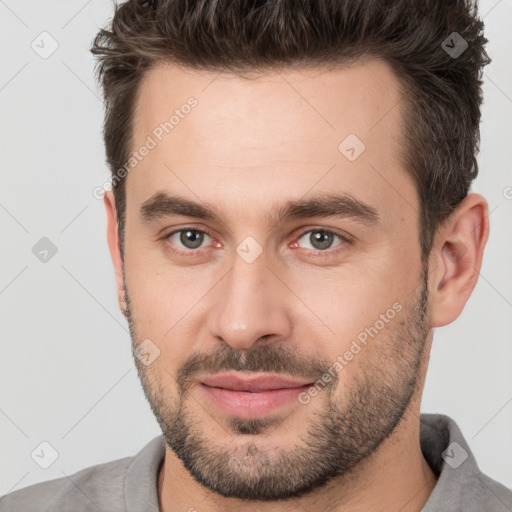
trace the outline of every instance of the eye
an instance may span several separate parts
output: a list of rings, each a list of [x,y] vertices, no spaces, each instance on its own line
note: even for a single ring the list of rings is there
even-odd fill
[[[336,247],[347,241],[342,236],[329,230],[316,229],[314,230],[309,230],[301,235],[294,244],[296,246],[300,245],[309,250],[324,251],[333,247]],[[333,244],[336,238],[341,241],[333,246]],[[306,245],[309,244],[309,247]]]
[[[222,245],[206,232],[195,228],[188,227],[170,233],[166,237],[176,249],[173,249],[177,252],[181,251],[183,252],[196,253],[210,245],[217,247]],[[332,231],[324,229],[313,229],[305,232],[291,245],[294,247],[300,247],[313,252],[326,252],[331,249],[346,245],[349,241],[343,236]]]
[[[203,231],[195,229],[185,228],[187,229],[178,230],[173,232],[168,235],[168,239],[175,245],[176,245],[180,248],[184,248],[190,250],[201,248],[201,246],[206,239],[212,240],[210,236]]]

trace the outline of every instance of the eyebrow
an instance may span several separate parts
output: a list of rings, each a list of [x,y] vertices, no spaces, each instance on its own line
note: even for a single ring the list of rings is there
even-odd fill
[[[379,215],[375,208],[359,200],[348,194],[319,194],[308,199],[290,200],[279,206],[272,209],[270,213],[266,215],[266,220],[272,225],[288,220],[317,217],[329,217],[350,218],[368,225],[373,225],[379,223]],[[144,221],[149,223],[161,218],[173,216],[184,216],[226,223],[224,216],[214,207],[205,203],[199,203],[177,196],[173,196],[163,192],[157,192],[140,206],[140,216]]]

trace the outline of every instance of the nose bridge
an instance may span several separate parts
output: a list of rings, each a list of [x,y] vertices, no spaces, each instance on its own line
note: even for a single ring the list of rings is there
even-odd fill
[[[212,312],[211,325],[212,335],[240,350],[249,348],[263,336],[276,335],[280,338],[288,335],[292,324],[288,314],[287,302],[285,290],[267,266],[267,257],[262,253],[254,259],[244,257],[237,253],[234,257],[231,269],[222,281],[222,285],[218,291],[218,298],[216,306]],[[239,248],[248,248],[242,243]]]

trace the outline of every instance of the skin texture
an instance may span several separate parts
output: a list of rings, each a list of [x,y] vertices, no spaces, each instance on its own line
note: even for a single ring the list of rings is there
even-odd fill
[[[420,511],[437,481],[422,455],[419,443],[419,411],[434,328],[455,321],[475,286],[488,233],[487,204],[480,195],[470,194],[438,231],[429,260],[423,265],[419,241],[419,201],[414,183],[402,165],[402,111],[400,83],[387,64],[377,58],[334,70],[297,68],[255,75],[251,80],[234,75],[205,73],[162,64],[148,72],[141,86],[135,119],[134,148],[140,147],[155,128],[192,96],[199,102],[127,175],[126,189],[127,206],[124,262],[120,255],[117,217],[112,192],[105,194],[109,246],[115,268],[120,305],[129,321],[134,349],[147,338],[161,353],[148,367],[135,358],[143,388],[169,445],[157,485],[161,510],[234,511]],[[306,404],[294,400],[269,414],[248,420],[221,412],[205,395],[197,379],[229,368],[239,375],[270,374],[294,376],[313,383],[346,354],[359,335],[373,325],[378,332],[336,371],[330,383]],[[373,208],[379,217],[375,223],[351,217],[306,216],[271,223],[269,214],[287,201],[309,199],[320,194],[346,194]],[[141,206],[161,191],[213,208],[222,219],[172,215],[144,220]],[[337,148],[349,134],[356,134],[367,148],[355,161],[349,161]],[[168,236],[179,229],[207,231],[199,249],[186,248],[180,234]],[[250,263],[236,251],[240,244],[254,254],[256,245],[244,245],[248,236],[258,242],[261,253]],[[326,247],[316,245],[309,235],[324,230],[335,232]]]

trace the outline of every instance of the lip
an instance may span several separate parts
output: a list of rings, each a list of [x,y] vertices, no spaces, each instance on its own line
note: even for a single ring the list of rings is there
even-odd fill
[[[293,401],[298,402],[298,396],[314,383],[273,375],[258,375],[242,377],[231,373],[208,376],[199,379],[201,390],[212,404],[228,415],[246,419],[264,416]]]
[[[221,388],[235,391],[260,392],[271,390],[297,388],[312,383],[307,381],[294,380],[290,378],[274,375],[257,375],[241,377],[232,373],[226,373],[207,376],[200,379],[201,383],[211,387]]]

